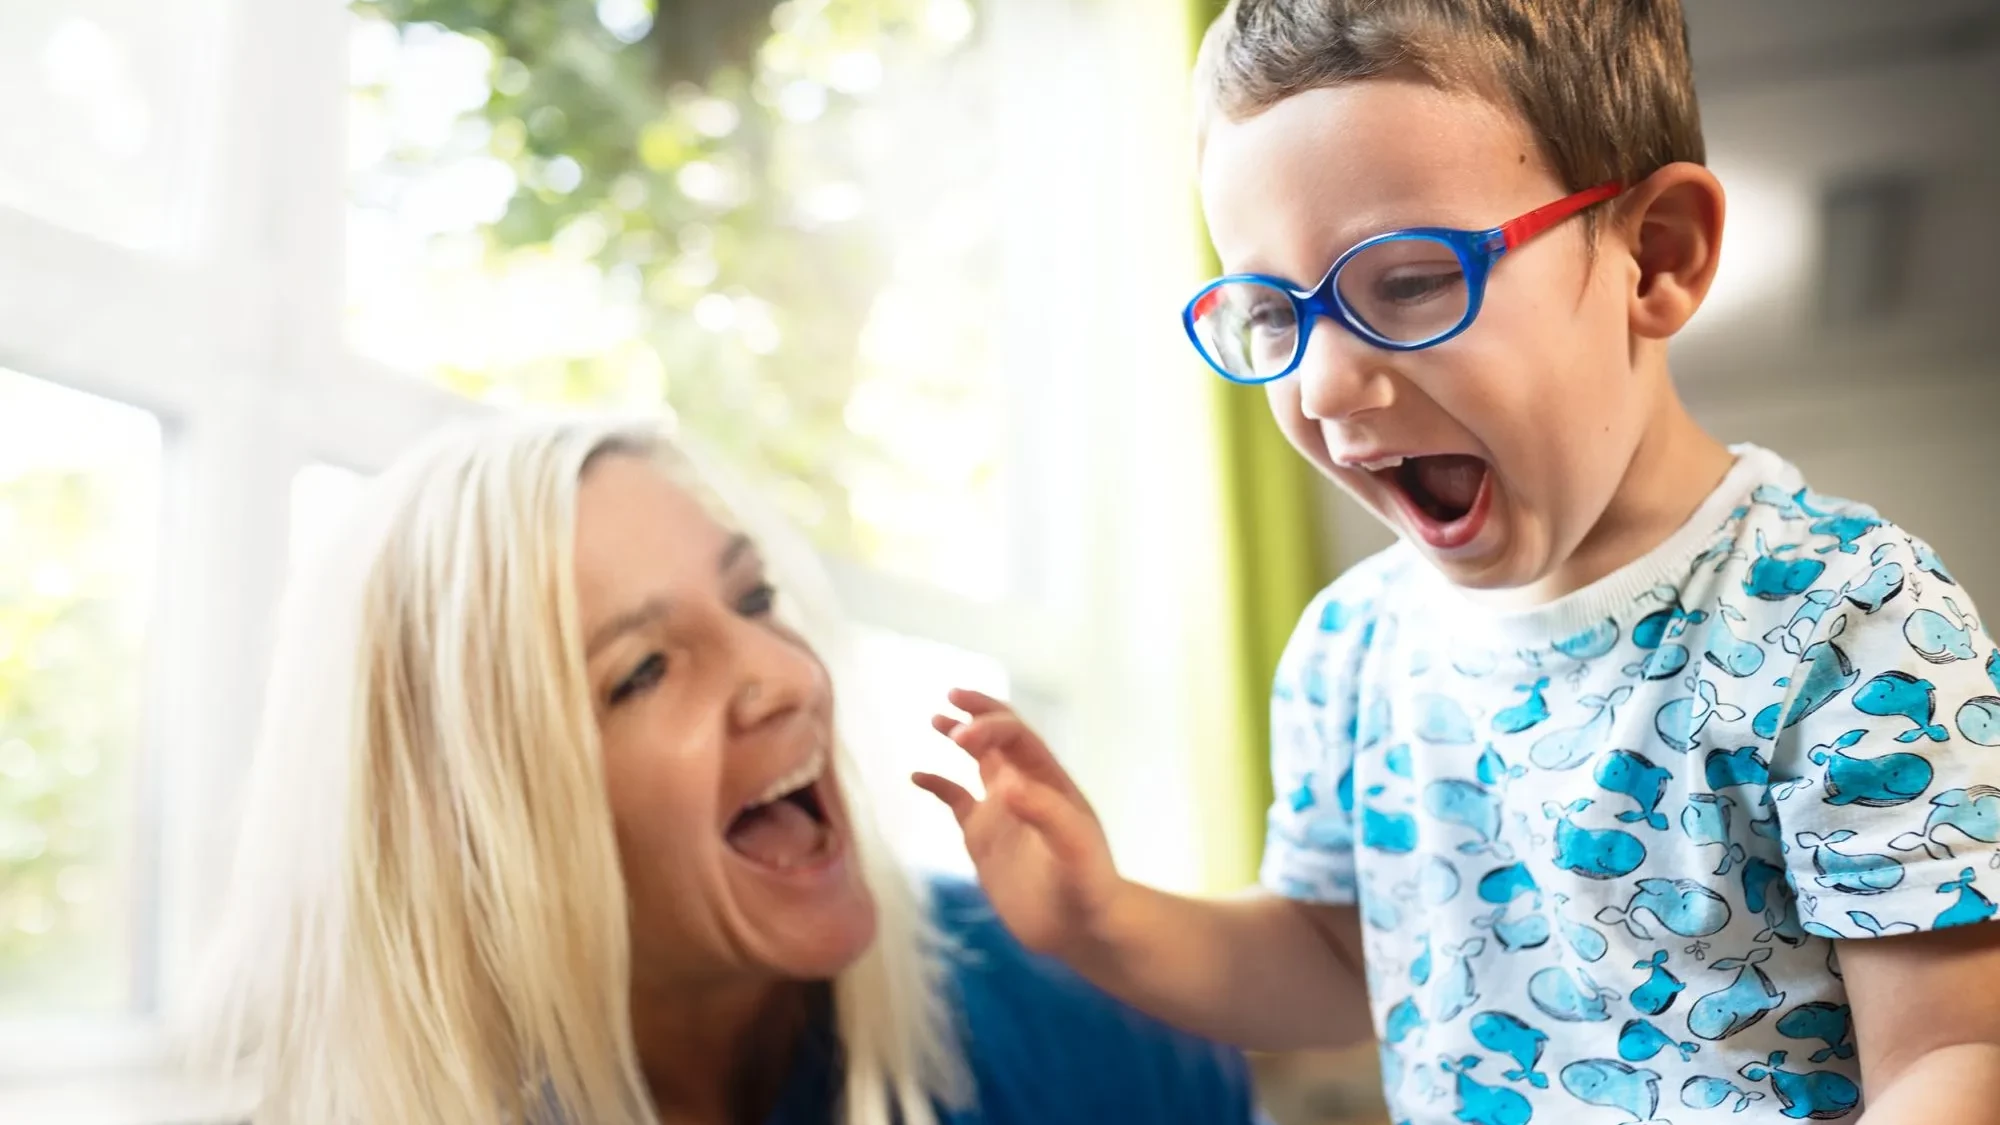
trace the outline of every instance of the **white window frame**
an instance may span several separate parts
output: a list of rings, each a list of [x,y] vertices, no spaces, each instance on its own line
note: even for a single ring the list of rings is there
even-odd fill
[[[0,367],[152,411],[162,422],[164,519],[144,706],[146,919],[141,979],[151,1014],[75,1028],[0,1023],[0,1120],[31,1120],[29,1106],[85,1106],[92,1120],[142,1122],[175,1112],[157,1077],[173,1057],[206,921],[215,914],[229,869],[229,819],[251,751],[273,607],[284,571],[290,480],[316,461],[372,473],[437,424],[487,409],[351,353],[343,333],[347,9],[330,0],[223,0],[222,91],[187,254],[134,252],[0,207]],[[1070,312],[1040,337],[1002,332],[1014,427],[1007,446],[1015,474],[1012,576],[1032,596],[987,604],[840,558],[826,560],[838,593],[857,622],[997,657],[1028,709],[1060,709],[1073,744],[1064,754],[1097,801],[1128,870],[1174,886],[1194,881],[1188,765],[1198,721],[1180,692],[1154,690],[1183,676],[1183,617],[1159,611],[1213,574],[1186,547],[1189,512],[1208,502],[1202,388],[1173,333],[1177,299],[1196,262],[1184,117],[1184,30],[1152,0],[984,0],[1001,74],[1025,76],[1003,101],[1001,149],[1047,155],[1011,163],[1005,196],[1019,206],[1006,240],[1008,290]],[[95,1100],[34,1102],[89,1087]],[[1049,251],[1080,246],[1087,269]]]

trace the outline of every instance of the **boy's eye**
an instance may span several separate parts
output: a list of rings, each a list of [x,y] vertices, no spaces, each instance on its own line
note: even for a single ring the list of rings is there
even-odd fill
[[[1458,268],[1425,271],[1412,271],[1385,276],[1378,281],[1376,288],[1381,301],[1399,304],[1412,304],[1433,298],[1458,286],[1463,278]]]
[[[662,653],[651,653],[646,656],[631,672],[612,689],[608,703],[615,706],[651,688],[664,679],[668,669],[668,661]]]

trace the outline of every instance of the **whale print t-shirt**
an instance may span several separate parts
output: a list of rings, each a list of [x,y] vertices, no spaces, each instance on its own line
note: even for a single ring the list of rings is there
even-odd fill
[[[1359,905],[1385,1088],[1396,1121],[1524,1125],[1541,1122],[1845,1120],[1860,1116],[1859,1065],[1834,942],[1988,921],[2000,888],[2000,658],[1970,599],[1929,547],[1862,506],[1812,493],[1792,466],[1765,450],[1740,446],[1732,473],[1684,528],[1647,557],[1554,604],[1506,615],[1472,604],[1408,547],[1396,546],[1343,576],[1308,607],[1273,687],[1275,799],[1262,874],[1267,888],[1301,900]]]

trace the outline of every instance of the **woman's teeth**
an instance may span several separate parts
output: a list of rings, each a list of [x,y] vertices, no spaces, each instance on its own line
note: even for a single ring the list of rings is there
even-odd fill
[[[818,781],[825,771],[827,759],[826,753],[822,750],[816,752],[805,762],[787,774],[775,780],[756,798],[745,805],[745,810],[768,804]]]
[[[1391,456],[1369,461],[1351,463],[1354,467],[1367,472],[1380,472],[1398,468],[1405,462],[1406,458],[1402,456]]]

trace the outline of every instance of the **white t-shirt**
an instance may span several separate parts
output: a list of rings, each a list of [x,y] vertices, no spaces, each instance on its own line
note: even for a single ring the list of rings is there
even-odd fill
[[[1862,506],[1813,494],[1792,465],[1747,445],[1726,480],[1681,531],[1648,555],[1584,590],[1528,612],[1498,613],[1473,603],[1403,544],[1352,569],[1313,601],[1291,641],[1273,687],[1275,800],[1262,872],[1266,887],[1299,900],[1360,904],[1373,1013],[1393,1119],[1421,1123],[1844,1120],[1859,1115],[1859,1068],[1834,942],[1988,920],[2000,886],[2000,657],[1968,598],[1928,547]]]

